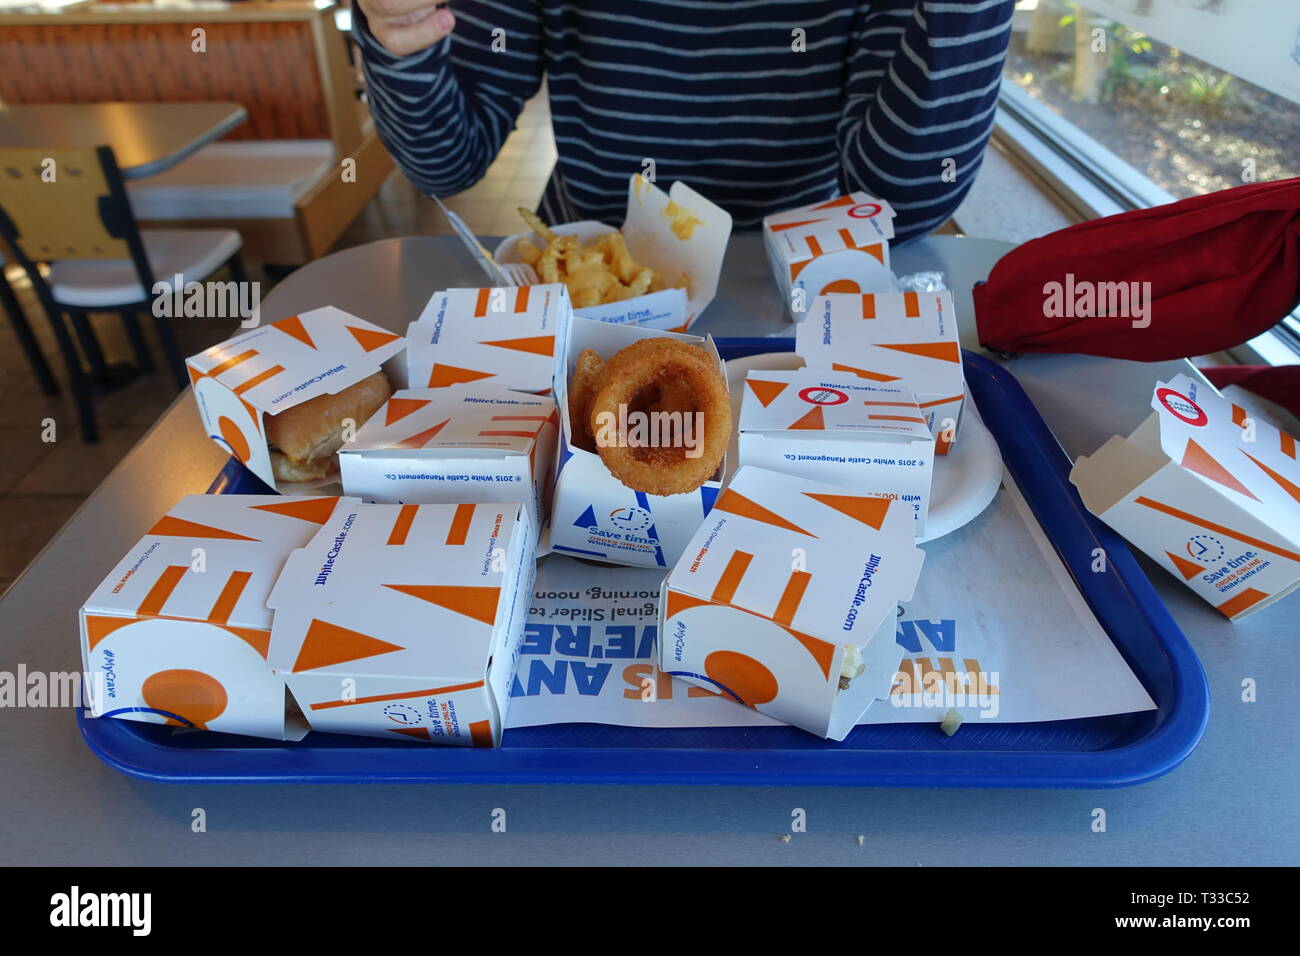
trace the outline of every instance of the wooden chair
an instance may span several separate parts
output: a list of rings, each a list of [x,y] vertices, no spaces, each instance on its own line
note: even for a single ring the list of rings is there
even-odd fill
[[[93,407],[93,383],[109,390],[118,383],[89,322],[90,312],[118,312],[141,370],[150,371],[154,366],[136,315],[140,312],[154,313],[155,289],[167,295],[179,284],[202,281],[225,266],[235,282],[244,282],[238,233],[228,229],[140,230],[135,221],[113,153],[103,145],[95,149],[0,149],[0,236],[7,241],[27,275],[48,318],[64,361],[78,409],[84,441],[93,442],[99,438]],[[183,361],[169,319],[155,315],[156,330],[178,390],[188,384]],[[89,369],[88,375],[62,316],[67,315]]]

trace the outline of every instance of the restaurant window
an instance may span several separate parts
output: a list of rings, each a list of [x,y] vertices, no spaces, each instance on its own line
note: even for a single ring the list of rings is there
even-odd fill
[[[1248,183],[1300,177],[1300,5],[1293,0],[1090,0],[1085,5],[1067,0],[1019,0],[1007,58],[999,134],[1015,148],[1034,137],[1039,166],[1058,164],[1049,179],[1069,193],[1074,182],[1081,213],[1088,217],[1152,205]],[[1300,319],[1294,313],[1277,328],[1286,345],[1300,352]]]

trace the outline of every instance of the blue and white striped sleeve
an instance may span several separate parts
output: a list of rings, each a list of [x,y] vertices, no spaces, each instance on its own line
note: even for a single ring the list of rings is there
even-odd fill
[[[843,186],[887,199],[897,212],[895,227],[899,241],[920,237],[948,219],[971,186],[992,129],[1015,0],[879,0],[861,20],[856,47],[849,64],[848,93],[838,135]]]
[[[353,35],[361,52],[368,100],[378,135],[412,184],[422,192],[440,197],[464,190],[482,178],[513,128],[525,101],[539,91],[542,75],[541,17],[536,0],[470,0],[455,7],[456,25],[453,33],[435,46],[401,58],[388,52],[372,35],[363,12],[354,5]]]

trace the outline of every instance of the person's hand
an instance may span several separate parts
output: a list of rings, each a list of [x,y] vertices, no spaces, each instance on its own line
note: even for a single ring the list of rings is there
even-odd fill
[[[436,6],[436,0],[355,0],[366,16],[372,34],[387,51],[397,56],[405,56],[427,48],[438,42],[454,29],[455,19],[449,8]]]

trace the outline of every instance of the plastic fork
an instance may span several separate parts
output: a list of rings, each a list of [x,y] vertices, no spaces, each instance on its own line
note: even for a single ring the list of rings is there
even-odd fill
[[[434,196],[435,201],[448,220],[454,231],[475,259],[484,270],[494,285],[515,287],[536,284],[540,281],[534,269],[526,263],[497,263],[463,220],[446,206],[438,197]]]

